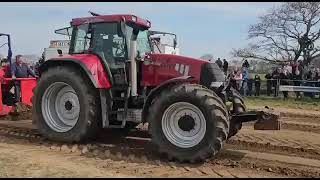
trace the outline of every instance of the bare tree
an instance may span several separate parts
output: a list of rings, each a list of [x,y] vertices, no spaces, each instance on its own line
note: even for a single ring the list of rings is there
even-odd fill
[[[304,60],[304,62],[309,63],[314,56],[319,56],[320,52],[319,43],[320,45],[320,2],[284,2],[281,6],[271,9],[267,14],[260,16],[257,24],[250,25],[248,33],[248,38],[258,41],[253,44],[249,44],[248,47],[240,49],[233,49],[232,53],[235,57],[239,57],[276,62],[289,61],[296,61],[300,59]]]

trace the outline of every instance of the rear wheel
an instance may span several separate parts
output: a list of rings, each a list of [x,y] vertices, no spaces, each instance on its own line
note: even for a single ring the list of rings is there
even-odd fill
[[[43,73],[36,88],[33,101],[33,118],[41,134],[52,140],[66,142],[77,142],[86,140],[94,137],[98,130],[98,124],[100,108],[96,89],[91,84],[87,77],[83,76],[79,71],[74,68],[66,66],[66,67],[57,66],[49,69],[49,70]]]
[[[242,98],[240,93],[236,90],[232,88],[231,89],[231,99],[233,106],[233,110],[232,114],[238,114],[246,111],[246,106],[245,106],[243,98]],[[236,123],[231,121],[230,124],[230,128],[228,136],[228,140],[231,137],[236,135],[242,127],[242,123]]]
[[[148,117],[152,138],[152,142],[158,152],[165,155],[171,160],[175,159],[182,162],[185,161],[190,162],[203,161],[219,152],[222,147],[224,141],[226,140],[229,128],[228,114],[225,106],[221,99],[212,91],[199,85],[189,84],[185,84],[175,86],[167,90],[163,91],[159,97],[154,102],[151,106]]]

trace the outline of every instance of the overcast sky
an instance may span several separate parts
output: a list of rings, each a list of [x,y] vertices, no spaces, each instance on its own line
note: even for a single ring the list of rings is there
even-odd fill
[[[247,34],[248,26],[256,22],[258,16],[264,13],[278,3],[270,2],[204,2],[200,3],[186,2],[182,3],[148,2],[134,2],[130,3],[122,2],[104,2],[100,3],[96,2],[73,2],[67,3],[61,2],[53,3],[43,2],[27,3],[17,2],[11,3],[1,2],[0,5],[0,33],[10,33],[12,37],[12,43],[14,54],[34,54],[41,55],[43,49],[49,46],[50,40],[64,39],[63,36],[54,34],[54,30],[68,26],[72,18],[90,16],[88,10],[102,14],[133,14],[151,21],[151,29],[176,33],[178,37],[178,44],[181,54],[197,58],[204,54],[209,53],[213,54],[214,58],[230,58],[230,51],[234,48],[244,47],[247,43]],[[4,41],[2,38],[0,44]]]

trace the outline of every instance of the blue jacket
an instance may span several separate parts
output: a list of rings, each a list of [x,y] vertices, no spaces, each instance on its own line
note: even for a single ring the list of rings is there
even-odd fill
[[[244,68],[243,75],[243,80],[248,81],[249,79],[249,75],[248,68]]]

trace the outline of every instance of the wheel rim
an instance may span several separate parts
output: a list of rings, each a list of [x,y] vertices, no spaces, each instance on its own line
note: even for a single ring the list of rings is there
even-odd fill
[[[65,83],[61,82],[55,82],[46,89],[42,98],[42,105],[41,103],[42,113],[43,117],[48,126],[53,130],[57,132],[66,132],[72,129],[77,123],[80,111],[80,105],[78,97],[74,89],[69,85]]]
[[[162,118],[162,130],[165,136],[172,144],[181,148],[189,148],[195,146],[201,142],[205,135],[206,131],[206,121],[204,116],[200,109],[194,105],[186,102],[177,102],[168,107],[165,111]]]

